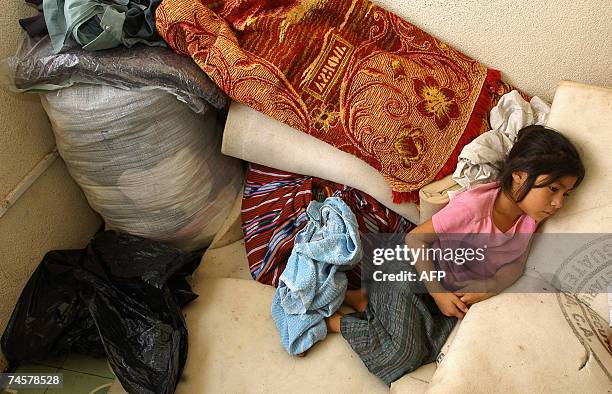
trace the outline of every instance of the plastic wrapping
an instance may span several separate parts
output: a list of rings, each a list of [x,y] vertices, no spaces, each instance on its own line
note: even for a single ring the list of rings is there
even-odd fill
[[[199,263],[201,256],[195,253],[185,253],[157,242],[111,231],[97,233],[85,250],[69,250],[48,252],[28,281],[15,307],[1,341],[3,353],[11,363],[42,361],[52,356],[72,352],[99,357],[106,355],[113,370],[127,391],[133,393],[173,393],[186,361],[188,344],[187,329],[180,308],[197,297],[185,278],[192,273]]]
[[[79,83],[106,85],[122,89],[136,89],[140,90],[161,89],[173,95],[186,104],[196,113],[205,113],[211,106],[218,109],[222,108],[228,104],[228,98],[197,66],[190,58],[178,55],[167,48],[145,46],[141,45],[130,48],[123,47],[102,51],[88,51],[75,47],[65,53],[55,54],[48,35],[37,41],[24,34],[24,39],[16,55],[3,60],[0,72],[3,85],[10,90],[19,92],[56,90]]]
[[[78,85],[40,96],[42,103],[50,119],[59,153],[64,160],[71,175],[82,189],[91,207],[103,217],[110,228],[146,238],[166,242],[186,250],[194,250],[207,246],[221,226],[242,186],[243,170],[241,161],[221,154],[222,124],[212,110],[203,115],[197,114],[168,94],[157,90],[145,91],[128,91],[100,85]]]

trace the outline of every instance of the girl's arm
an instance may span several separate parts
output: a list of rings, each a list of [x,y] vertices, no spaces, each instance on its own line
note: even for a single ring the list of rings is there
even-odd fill
[[[461,319],[467,311],[467,306],[455,294],[448,292],[438,280],[433,280],[429,281],[425,281],[425,286],[443,314],[447,316],[454,316]],[[406,235],[405,242],[407,246],[412,249],[418,249],[422,247],[428,247],[437,237],[431,218],[429,220],[414,228],[411,232]],[[430,272],[436,270],[434,263],[430,259],[424,258],[421,254],[415,264],[416,271],[420,274],[423,272]]]
[[[422,247],[426,248],[432,244],[437,238],[431,219],[416,227],[407,234],[405,238],[405,243],[412,249],[419,249]],[[419,274],[424,271],[431,271],[435,270],[435,264],[429,259],[425,259],[421,256],[415,263],[415,268]],[[445,290],[442,284],[438,280],[425,282],[427,289],[430,294],[444,292]]]
[[[516,282],[522,275],[524,271],[526,263],[526,256],[524,254],[515,261],[504,265],[497,271],[493,277],[482,280],[473,280],[457,283],[462,288],[454,293],[460,297],[461,301],[469,305],[482,301],[496,295]]]

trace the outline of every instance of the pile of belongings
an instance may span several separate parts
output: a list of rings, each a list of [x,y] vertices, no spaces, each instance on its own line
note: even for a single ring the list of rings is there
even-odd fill
[[[41,100],[51,122],[59,152],[92,208],[103,217],[109,229],[173,246],[189,252],[205,248],[217,232],[237,195],[243,189],[242,215],[245,244],[252,278],[284,290],[294,267],[293,246],[306,242],[305,231],[317,241],[318,232],[311,232],[315,207],[332,202],[349,217],[356,246],[364,233],[408,233],[418,222],[396,206],[419,204],[420,192],[433,182],[453,178],[463,189],[495,178],[497,161],[510,149],[519,126],[545,121],[548,105],[515,90],[501,79],[501,73],[468,57],[406,21],[367,0],[287,1],[137,0],[25,0],[39,9],[39,15],[19,21],[28,33],[17,55],[3,61],[4,72],[13,91],[42,93]],[[293,165],[252,160],[245,176],[241,160],[248,152],[233,152],[238,159],[220,154],[222,134],[230,98],[367,164],[383,181],[389,198],[382,202],[352,185],[334,182],[334,162],[328,162],[329,176],[292,171]],[[360,251],[354,250],[354,256],[339,270],[341,287],[329,304],[316,306],[328,316],[339,307],[340,292],[361,287]],[[318,333],[295,345],[284,337],[289,353],[299,354],[324,337],[320,315],[313,319]],[[283,153],[305,170],[310,165],[297,144]],[[279,148],[262,138],[247,148],[267,153]],[[274,313],[280,330],[287,326],[285,312]],[[491,155],[479,156],[483,146],[491,148]]]

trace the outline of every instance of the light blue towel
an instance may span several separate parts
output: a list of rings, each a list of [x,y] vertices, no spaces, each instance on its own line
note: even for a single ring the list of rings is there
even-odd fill
[[[288,353],[294,355],[302,353],[313,346],[315,342],[324,339],[327,333],[324,317],[330,317],[340,306],[344,298],[348,282],[344,271],[351,269],[363,257],[357,221],[350,209],[340,198],[329,197],[322,203],[313,200],[307,208],[308,224],[295,236],[295,244],[285,269],[280,277],[272,305],[272,316],[279,331],[282,343]]]

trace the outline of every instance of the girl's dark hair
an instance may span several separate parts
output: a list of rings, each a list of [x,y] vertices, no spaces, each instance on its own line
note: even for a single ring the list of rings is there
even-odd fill
[[[567,138],[555,130],[538,125],[532,125],[524,128],[519,131],[517,139],[502,167],[498,180],[504,193],[515,198],[516,203],[522,201],[532,187],[538,188],[547,186],[565,176],[573,176],[577,178],[574,188],[578,186],[584,178],[585,170],[578,151]],[[512,187],[513,183],[512,172],[523,171],[527,173],[527,179],[518,191],[517,195],[513,196]],[[542,183],[534,185],[536,178],[540,175],[548,175],[547,179]]]

